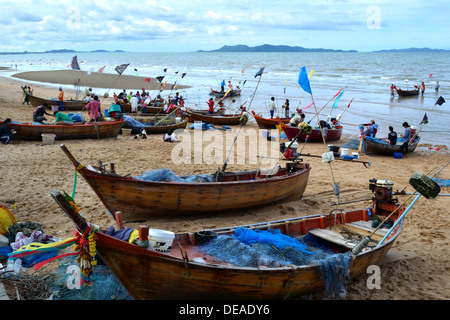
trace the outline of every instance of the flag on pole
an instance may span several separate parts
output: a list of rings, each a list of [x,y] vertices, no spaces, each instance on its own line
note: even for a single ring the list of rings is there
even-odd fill
[[[74,56],[72,60],[72,61],[71,65],[72,69],[76,70],[80,70],[79,64],[78,61],[77,56]]]
[[[149,78],[145,78],[145,81],[149,83],[150,83],[151,79]]]
[[[306,93],[312,94],[312,93],[309,80],[307,75],[305,66],[303,66],[300,71],[298,81],[299,84]]]
[[[186,74],[187,73],[182,73],[181,79],[183,79]]]
[[[262,68],[256,73],[254,77],[256,78],[258,76],[262,76],[263,72],[263,71],[265,67]]]
[[[428,118],[426,112],[423,118],[423,119],[420,124],[423,124],[421,123],[426,124],[428,123]]]
[[[352,102],[354,98],[353,97],[349,103],[347,108],[349,108],[351,103],[352,103]]]
[[[333,108],[337,108],[337,106],[339,102],[340,98],[341,98],[345,91],[345,88],[338,96],[334,102],[332,106]]]
[[[314,72],[314,70],[311,70],[308,76],[309,78],[310,80]]]
[[[162,81],[164,78],[164,76],[159,76],[155,78],[158,80],[161,84],[162,82]]]
[[[104,71],[104,70],[106,66],[106,65],[102,67],[96,72],[101,73]]]
[[[445,101],[445,100],[441,95],[436,102],[435,105],[443,106],[441,105],[446,102]]]
[[[115,69],[116,72],[120,75],[122,74],[129,65],[130,64],[124,64],[117,66]]]
[[[314,105],[314,102],[313,102],[307,106],[302,109],[305,110]]]

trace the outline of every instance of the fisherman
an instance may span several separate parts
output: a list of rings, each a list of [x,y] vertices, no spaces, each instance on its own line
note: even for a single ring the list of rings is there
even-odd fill
[[[438,93],[440,86],[439,81],[437,81],[436,84],[435,89],[436,93]]]
[[[364,131],[364,135],[368,137],[375,138],[378,128],[378,124],[376,124],[374,120],[370,120],[370,124],[369,124],[367,129]]]
[[[293,116],[288,124],[293,127],[298,127],[299,124],[303,122],[304,122],[305,116],[302,111],[302,109],[297,109],[297,115]]]
[[[207,102],[209,108],[208,110],[208,114],[213,114],[214,112],[214,102],[213,98],[210,98]]]
[[[45,115],[53,116],[51,115],[53,114],[47,113],[46,109],[48,106],[48,105],[45,101],[42,105],[37,107],[33,112],[33,122],[43,123],[41,122],[46,121],[48,120],[45,117]]]
[[[94,100],[88,103],[82,110],[88,110],[89,112],[90,122],[92,122],[99,121],[101,117],[101,104],[98,99],[98,97],[96,94],[94,97]]]
[[[397,134],[394,130],[392,126],[389,126],[389,131],[390,131],[388,135],[388,139],[391,145],[396,145],[397,141]]]
[[[269,109],[271,118],[272,120],[274,116],[274,112],[278,109],[276,109],[275,98],[273,97],[271,97],[271,100],[269,104]]]
[[[289,118],[289,108],[290,102],[289,104],[289,99],[286,99],[285,104],[284,103],[283,107],[285,110],[285,117],[288,118]]]
[[[411,139],[411,129],[408,123],[406,122],[405,121],[402,125],[405,129],[405,131],[403,135],[400,137],[403,137],[403,144],[402,144],[400,149],[403,154],[404,149],[405,150],[404,157],[407,157],[409,140]]]
[[[56,111],[55,110],[54,115],[56,118],[54,125],[73,125],[73,120],[71,117],[64,113],[62,112]]]
[[[3,144],[8,144],[10,140],[13,137],[11,136],[17,132],[9,127],[10,123],[11,125],[11,120],[10,118],[6,118],[2,126],[0,128],[0,140],[1,140]]]
[[[224,92],[225,84],[225,80],[222,81],[220,87],[221,85],[221,92]]]
[[[60,111],[64,111],[63,100],[64,102],[64,93],[62,87],[59,87],[59,93],[58,97],[59,105],[59,109]]]

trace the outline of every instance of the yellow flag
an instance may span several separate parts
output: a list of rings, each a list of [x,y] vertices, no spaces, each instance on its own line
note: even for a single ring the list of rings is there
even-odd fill
[[[310,70],[312,71],[310,72],[308,78],[309,76],[309,80],[311,78],[314,72],[314,70]]]

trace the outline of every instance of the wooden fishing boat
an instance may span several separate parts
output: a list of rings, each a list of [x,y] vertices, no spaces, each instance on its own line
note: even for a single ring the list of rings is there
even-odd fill
[[[338,126],[338,127],[325,130],[326,134],[325,137],[325,141],[336,141],[340,140],[342,134],[343,128],[342,126]],[[289,140],[294,139],[299,132],[298,128],[283,124],[282,127],[283,132],[284,132]],[[309,136],[309,142],[323,142],[322,133],[320,129],[313,128],[311,133]],[[306,142],[306,134],[302,133],[297,137],[297,141]]]
[[[385,197],[390,193],[380,189],[374,196],[373,207],[352,211],[327,213],[253,224],[194,232],[176,233],[169,252],[164,253],[156,251],[152,248],[130,243],[110,236],[101,231],[95,232],[96,250],[101,259],[112,271],[134,299],[152,300],[157,299],[175,300],[182,299],[252,299],[285,299],[298,297],[322,290],[326,284],[334,284],[334,277],[355,278],[367,272],[369,266],[378,264],[386,255],[403,229],[403,218],[398,223],[388,235],[386,228],[374,229],[369,217],[386,217],[393,213],[387,222],[395,222],[405,210],[404,206],[397,204],[394,199]],[[210,253],[205,253],[205,247],[220,236],[230,236],[243,228],[259,232],[269,230],[273,233],[277,232],[305,243],[319,241],[322,248],[326,246],[332,256],[321,260],[307,261],[303,264],[282,264],[266,265],[260,260],[252,266],[239,266]],[[51,191],[52,196],[81,233],[89,232],[90,224],[73,209],[59,192]],[[334,268],[344,270],[343,274],[336,275],[335,271],[325,274],[321,272],[324,261],[343,261]],[[371,241],[362,251],[354,250],[361,238],[369,236]],[[148,239],[152,238],[150,229]],[[145,231],[141,235],[145,238]]]
[[[121,176],[114,173],[100,172],[90,169],[85,166],[78,170],[110,212],[122,211],[126,220],[146,219],[155,216],[169,217],[190,214],[198,214],[256,207],[282,202],[301,199],[308,182],[310,167],[308,163],[294,162],[296,163],[287,163],[285,168],[279,168],[277,172],[270,175],[263,174],[260,170],[255,171],[227,172],[223,173],[223,182],[199,182],[195,183],[181,182],[146,181],[127,176]],[[61,147],[73,164],[78,168],[79,163],[65,146],[61,144]]]
[[[171,125],[165,125],[149,126],[145,126],[144,128],[147,134],[158,134],[165,133],[170,130],[175,131],[173,130],[180,129],[185,129],[189,120],[185,120]]]
[[[211,87],[211,94],[215,96],[217,98],[223,98],[227,91],[224,92],[222,91],[213,90]],[[230,97],[237,96],[241,95],[241,89],[237,89],[235,90],[231,90],[226,96],[226,97]]]
[[[56,106],[59,106],[59,101],[55,99],[46,99],[31,95],[25,91],[22,86],[22,89],[33,107],[37,107],[43,104],[43,103],[47,103],[49,107],[49,109],[52,105]],[[64,99],[63,104],[65,110],[74,110],[81,111],[83,107],[85,107],[88,102],[89,104],[89,101],[83,100],[65,100]]]
[[[388,155],[392,156],[395,153],[401,153],[401,147],[402,143],[397,144],[393,145],[381,139],[372,138],[368,137],[364,137],[364,152],[367,154],[371,154]],[[408,153],[414,152],[414,151],[419,143],[420,138],[418,136],[413,143],[409,143],[408,148]]]
[[[276,126],[280,124],[281,123],[283,123],[287,125],[291,119],[292,118],[280,118],[278,117],[274,119],[264,118],[260,116],[256,115],[256,113],[252,110],[253,117],[254,117],[260,129],[276,129]]]
[[[398,95],[401,97],[415,96],[419,95],[420,92],[420,88],[415,88],[417,89],[410,90],[406,90],[398,89],[396,90]]]
[[[15,130],[17,134],[13,134],[12,140],[22,140],[33,141],[42,140],[42,134],[55,134],[57,140],[80,139],[95,139],[116,138],[120,132],[121,128],[124,123],[123,119],[116,121],[111,121],[89,122],[84,124],[80,123],[75,123],[72,125],[56,125],[48,124],[36,125],[29,123],[10,123],[10,128]],[[4,122],[0,121],[0,127]]]
[[[224,114],[222,115],[212,114],[207,114],[195,113],[188,110],[187,109],[184,113],[190,122],[201,121],[207,123],[219,125],[239,125],[240,123],[241,114],[233,115]]]
[[[209,115],[208,110],[194,109],[192,109],[188,108],[187,110],[193,113],[204,115]],[[226,110],[225,108],[219,108],[213,112],[213,115],[224,115]]]

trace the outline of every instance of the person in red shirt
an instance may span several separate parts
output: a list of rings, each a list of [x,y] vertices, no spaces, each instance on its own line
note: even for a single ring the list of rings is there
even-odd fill
[[[213,98],[210,98],[208,102],[207,103],[209,107],[208,114],[213,114],[214,112],[214,102]]]

